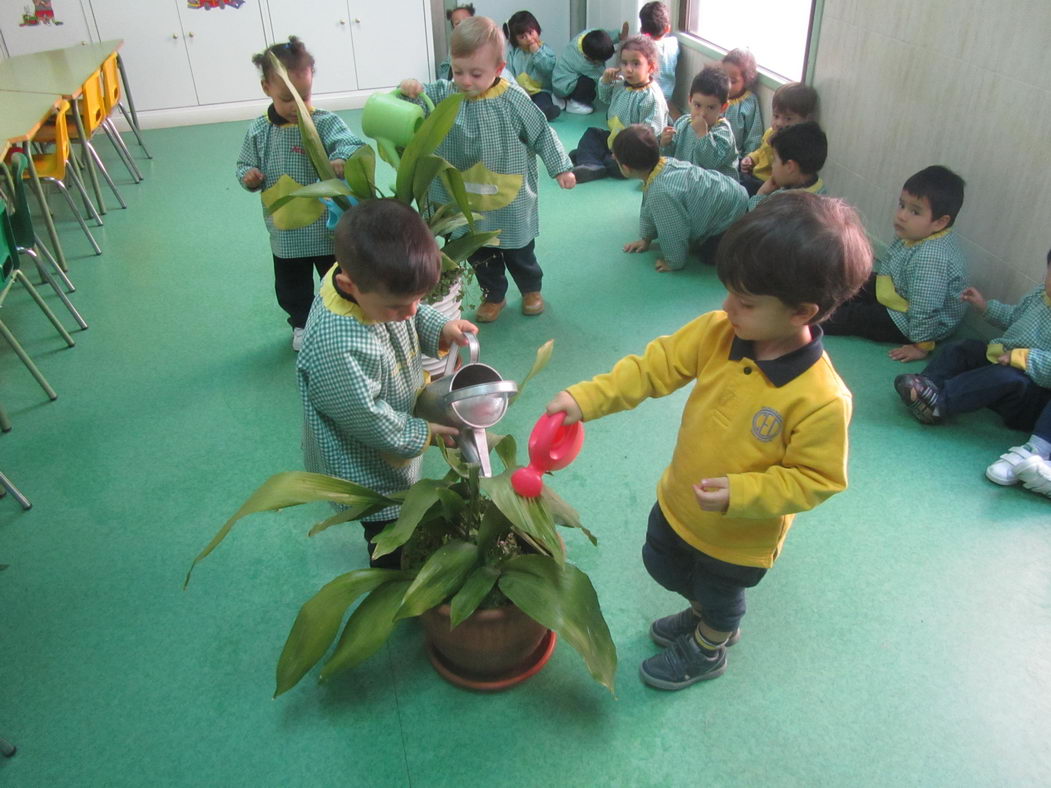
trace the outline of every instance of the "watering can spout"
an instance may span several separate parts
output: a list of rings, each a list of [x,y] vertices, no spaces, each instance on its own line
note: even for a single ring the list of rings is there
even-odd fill
[[[362,129],[365,134],[375,140],[381,157],[396,169],[400,162],[399,148],[403,149],[411,140],[425,118],[425,112],[421,106],[406,99],[396,88],[393,92],[374,93],[368,98],[363,109],[362,118]],[[426,93],[421,93],[428,113],[434,109],[433,103]]]

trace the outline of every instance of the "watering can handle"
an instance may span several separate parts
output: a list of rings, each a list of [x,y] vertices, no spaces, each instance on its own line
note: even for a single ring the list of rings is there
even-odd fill
[[[418,97],[422,97],[428,113],[429,114],[434,111],[435,106],[432,100],[425,91],[421,91]],[[396,96],[408,99],[408,97],[401,93],[400,88],[396,88],[390,92]]]
[[[446,365],[443,376],[451,375],[455,371],[460,352],[461,345],[453,344],[447,356]],[[469,350],[470,363],[474,363],[478,361],[480,353],[480,346],[476,335],[472,332],[464,332],[468,341],[467,346]]]

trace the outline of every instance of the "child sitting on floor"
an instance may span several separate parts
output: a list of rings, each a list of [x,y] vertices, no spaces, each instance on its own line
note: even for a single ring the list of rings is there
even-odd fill
[[[960,297],[980,311],[985,319],[1005,332],[987,344],[973,338],[951,343],[942,348],[921,374],[900,375],[894,380],[895,389],[915,418],[925,424],[939,423],[951,415],[987,407],[998,413],[1008,428],[1033,431],[1031,437],[1020,446],[1012,447],[985,470],[987,478],[1000,485],[1012,485],[1022,481],[1027,488],[1051,497],[1051,367],[1051,254],[1049,250],[1044,282],[1029,293],[1015,307],[985,297],[975,288],[967,287]]]
[[[733,130],[738,151],[742,153],[755,150],[760,147],[764,129],[762,111],[758,98],[753,90],[758,78],[757,62],[750,50],[738,48],[730,51],[722,60],[721,65],[729,79],[729,104],[725,115]]]
[[[915,174],[904,183],[894,221],[897,238],[877,262],[875,276],[856,297],[842,306],[828,321],[825,328],[826,334],[854,335],[881,342],[905,343],[889,352],[890,357],[903,362],[921,359],[927,356],[935,343],[950,336],[964,317],[966,305],[960,298],[966,279],[966,263],[952,228],[964,199],[964,180],[947,168],[935,164]]]
[[[782,85],[775,93],[772,100],[773,114],[771,125],[766,131],[758,148],[749,151],[741,160],[741,180],[750,195],[754,195],[763,182],[770,177],[772,165],[773,150],[769,144],[770,137],[782,128],[809,120],[817,109],[817,92],[812,88],[799,82]]]
[[[628,25],[625,21],[619,36],[614,31],[595,29],[582,32],[567,44],[561,56],[557,59],[552,78],[555,95],[566,100],[566,112],[573,114],[591,114],[594,110],[594,103],[597,93],[597,81],[603,74],[606,63],[615,51],[614,43],[627,37]]]
[[[827,137],[816,122],[809,121],[784,128],[769,138],[774,152],[771,171],[771,176],[749,200],[749,210],[753,209],[766,197],[791,189],[800,189],[819,194],[826,194],[824,182],[818,175],[827,157]]]
[[[535,16],[528,11],[520,11],[512,15],[503,28],[508,42],[507,57],[507,69],[540,109],[549,121],[556,119],[562,113],[552,94],[552,75],[556,60],[553,50],[540,40],[541,28]]]
[[[684,268],[691,247],[695,248],[703,261],[712,262],[722,234],[747,211],[747,194],[735,179],[681,161],[660,156],[656,137],[648,126],[637,124],[624,129],[614,140],[614,155],[625,177],[643,181],[643,196],[640,214],[640,239],[626,244],[623,251],[633,253],[648,251],[653,240],[659,239],[663,257],[656,261],[655,267],[660,273]]]
[[[677,37],[671,34],[671,18],[668,6],[658,0],[653,0],[644,4],[639,12],[640,26],[640,33],[651,38],[657,46],[660,57],[660,69],[658,81],[673,119],[677,119],[681,113],[672,103],[676,79],[676,73],[679,54],[679,43]]]
[[[727,100],[730,81],[723,70],[711,66],[703,69],[694,79],[690,88],[689,104],[690,114],[680,116],[673,126],[666,126],[660,136],[662,152],[674,158],[694,164],[705,169],[709,169],[738,180],[738,152],[732,128],[723,115],[728,105]]]

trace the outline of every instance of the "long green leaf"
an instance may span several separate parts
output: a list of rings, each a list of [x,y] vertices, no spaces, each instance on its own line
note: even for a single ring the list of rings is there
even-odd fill
[[[308,536],[314,536],[335,525],[360,519],[361,517],[380,509],[371,504],[369,505],[361,505],[347,508],[311,527]]]
[[[472,211],[464,182],[461,173],[453,167],[441,172],[441,177],[446,189],[463,215],[470,229],[475,232],[475,216]]]
[[[465,260],[472,254],[498,237],[501,230],[470,233],[448,242],[442,248],[442,252],[457,262]]]
[[[508,435],[501,436],[494,440],[490,439],[490,447],[495,450],[501,461],[506,471],[513,471],[518,468],[517,457],[517,443],[513,436]]]
[[[376,197],[375,176],[375,153],[370,145],[362,145],[345,161],[344,177],[350,187],[352,193],[360,200],[372,199]]]
[[[467,576],[479,562],[479,553],[476,545],[458,540],[454,540],[447,543],[434,552],[418,572],[411,586],[405,594],[403,602],[396,615],[396,619],[400,619],[415,616],[443,602],[461,588]]]
[[[546,367],[549,362],[553,352],[554,339],[550,339],[538,348],[535,357],[534,362],[530,370],[523,380],[518,385],[518,392],[511,398],[510,403],[513,403],[521,394],[526,384],[537,374]]]
[[[470,574],[459,591],[451,600],[450,627],[455,628],[467,618],[474,613],[480,603],[491,590],[499,578],[501,573],[499,568],[487,565],[479,567]]]
[[[378,650],[388,638],[395,625],[394,615],[401,603],[404,593],[410,585],[410,580],[389,582],[380,586],[370,593],[349,618],[334,652],[320,672],[320,680],[325,681],[338,673],[355,667]]]
[[[445,138],[455,121],[464,97],[463,93],[456,93],[449,96],[437,105],[420,126],[404,150],[398,170],[395,191],[396,198],[407,204],[412,200],[416,166],[420,158],[434,152]]]
[[[422,207],[426,200],[431,183],[441,170],[451,166],[445,159],[434,154],[428,154],[419,158],[413,177],[413,194],[418,206]]]
[[[298,123],[300,130],[302,144],[321,181],[336,178],[321,139],[314,125],[309,111],[295,87],[291,81],[283,64],[272,52],[266,53],[275,72],[283,81],[293,97],[297,106]]]
[[[367,504],[375,506],[377,511],[398,502],[355,483],[322,474],[303,472],[285,472],[274,475],[258,488],[240,508],[220,529],[215,536],[193,561],[185,579],[184,588],[188,585],[194,567],[220,544],[237,521],[250,514],[280,509],[316,501],[325,501],[351,507]]]
[[[554,520],[557,524],[580,529],[594,546],[598,544],[597,538],[581,523],[578,513],[545,483],[542,488],[540,499],[542,503],[551,513]]]
[[[313,597],[303,605],[296,618],[277,664],[275,698],[296,685],[301,679],[321,658],[334,640],[345,612],[361,594],[370,592],[382,584],[395,580],[408,580],[408,573],[382,569],[360,569],[340,576],[328,583]]]
[[[312,199],[331,198],[342,195],[350,195],[352,191],[346,182],[338,179],[319,181],[296,190],[274,200],[266,208],[266,213],[272,214],[289,202],[295,199],[312,198]]]
[[[401,507],[399,518],[383,530],[375,540],[375,548],[372,558],[378,558],[392,552],[407,542],[426,513],[439,499],[438,490],[448,486],[441,480],[423,479],[409,488]]]
[[[502,592],[525,613],[543,626],[554,630],[582,656],[591,675],[613,693],[617,661],[616,648],[611,637],[594,589],[587,575],[571,564],[558,565],[550,559],[540,555],[526,555],[513,558],[503,565],[503,572],[498,582]]]
[[[538,499],[519,496],[514,490],[511,484],[511,472],[507,471],[494,477],[480,479],[480,486],[485,493],[508,519],[518,533],[550,555],[560,564],[565,563],[565,554],[563,544],[559,538],[551,515]]]

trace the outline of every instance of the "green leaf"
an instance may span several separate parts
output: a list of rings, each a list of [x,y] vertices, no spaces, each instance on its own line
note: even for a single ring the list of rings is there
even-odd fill
[[[471,230],[475,231],[475,220],[461,173],[454,168],[449,168],[441,173],[443,183],[464,217]]]
[[[395,194],[396,198],[408,204],[412,201],[416,167],[421,158],[434,152],[445,138],[455,121],[464,97],[463,93],[454,93],[438,104],[421,125],[405,148],[398,167]]]
[[[347,183],[338,179],[332,179],[314,183],[300,188],[276,199],[266,205],[266,212],[271,215],[286,204],[296,199],[310,199],[333,198],[337,196],[351,194],[351,190]]]
[[[459,590],[467,576],[480,560],[477,545],[458,540],[453,540],[445,544],[432,554],[418,572],[414,581],[404,596],[404,600],[396,615],[396,619],[416,616],[427,610],[440,604]]]
[[[484,558],[494,546],[498,539],[504,536],[512,529],[512,524],[490,500],[487,504],[475,538],[480,554]]]
[[[404,594],[411,582],[396,580],[380,586],[370,593],[349,618],[334,652],[320,672],[320,680],[325,681],[338,673],[356,666],[373,654],[386,642],[395,625],[394,615],[400,605]]]
[[[558,565],[549,558],[538,555],[525,555],[515,557],[504,564],[499,586],[502,592],[527,615],[542,625],[553,630],[581,654],[589,671],[595,680],[613,692],[617,661],[616,648],[612,640],[594,589],[587,575],[571,564]]]
[[[321,658],[334,640],[345,612],[361,594],[370,592],[382,584],[397,580],[409,580],[407,573],[382,569],[360,569],[340,576],[328,583],[313,597],[303,605],[296,618],[277,664],[275,698],[296,685],[301,679]]]
[[[464,261],[472,254],[498,237],[501,230],[471,233],[447,242],[442,248],[442,252],[456,262]]]
[[[518,385],[518,391],[511,399],[509,404],[513,403],[521,394],[527,382],[533,378],[538,373],[546,367],[549,362],[553,352],[554,339],[550,339],[537,349],[533,365],[528,373],[525,377]]]
[[[426,200],[428,191],[431,183],[441,170],[451,166],[444,158],[433,154],[428,154],[419,158],[413,177],[413,195],[418,205],[423,205]]]
[[[484,598],[493,588],[500,576],[500,569],[493,566],[480,566],[470,574],[458,593],[451,599],[450,627],[455,628],[473,613]]]
[[[387,527],[376,537],[373,559],[389,554],[407,542],[426,513],[439,499],[439,490],[448,486],[444,481],[430,479],[423,479],[410,487],[401,506],[399,518]]]
[[[490,439],[489,446],[494,449],[501,460],[506,471],[512,472],[518,467],[517,460],[517,446],[516,441],[513,436],[507,435]]]
[[[438,497],[441,503],[442,519],[450,523],[455,522],[467,505],[467,501],[461,496],[453,490],[447,487],[443,487],[438,490]]]
[[[506,471],[501,475],[488,478],[482,478],[479,482],[482,490],[511,522],[516,532],[551,556],[560,564],[565,563],[565,553],[563,545],[558,536],[552,516],[539,499],[519,496],[514,490],[511,484],[511,471]]]
[[[598,544],[597,538],[586,528],[581,523],[578,513],[545,483],[542,488],[540,499],[543,505],[551,514],[557,524],[580,529],[594,546]]]
[[[298,120],[302,144],[320,180],[330,180],[336,177],[323,144],[314,124],[310,112],[291,81],[283,64],[272,52],[268,52],[267,56],[274,71],[286,85],[296,104]]]
[[[308,536],[314,536],[335,525],[357,520],[366,514],[375,510],[371,504],[369,505],[361,505],[347,508],[332,516],[314,525],[308,533]]]
[[[374,199],[377,195],[375,184],[375,153],[369,145],[362,145],[345,161],[344,176],[354,196],[361,200]]]
[[[194,567],[217,547],[227,535],[237,521],[250,514],[275,510],[316,501],[325,501],[350,507],[368,505],[362,515],[399,503],[396,499],[389,498],[352,482],[321,474],[295,471],[276,474],[261,485],[240,508],[220,529],[215,536],[193,561],[184,581],[184,589],[188,584]]]

